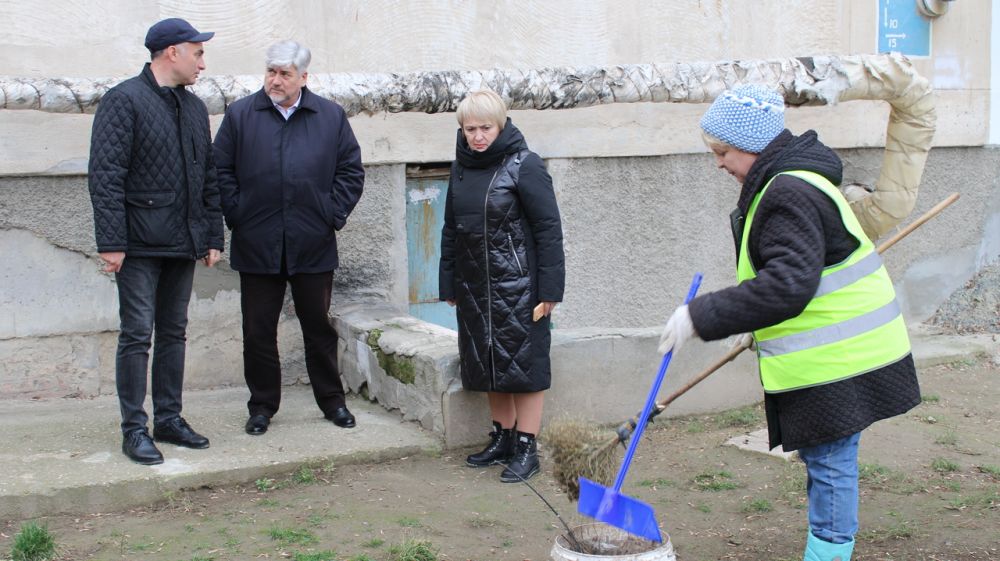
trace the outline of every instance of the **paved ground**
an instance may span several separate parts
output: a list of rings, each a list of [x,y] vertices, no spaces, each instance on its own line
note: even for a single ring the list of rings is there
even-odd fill
[[[440,440],[414,423],[400,421],[399,415],[360,399],[349,399],[348,406],[357,417],[358,427],[344,430],[325,420],[315,404],[310,387],[294,386],[283,389],[282,407],[265,436],[250,436],[245,433],[247,391],[243,388],[186,392],[184,417],[197,430],[212,440],[208,450],[191,450],[167,444],[158,445],[166,458],[162,465],[146,467],[135,464],[122,455],[117,398],[111,395],[89,400],[69,399],[0,402],[0,518],[22,519],[48,514],[110,511],[158,501],[181,489],[248,481],[293,471],[302,465],[320,466],[351,463],[366,463],[421,453],[438,453],[441,448]]]
[[[253,437],[244,433],[246,389],[240,388],[185,393],[185,418],[213,441],[208,450],[189,450],[166,444],[160,446],[166,460],[162,465],[150,467],[135,465],[120,453],[117,398],[111,395],[89,400],[69,399],[0,402],[0,519],[25,519],[49,514],[104,512],[160,501],[178,490],[252,481],[294,471],[302,465],[319,466],[374,462],[419,454],[438,454],[442,448],[441,439],[412,423],[400,421],[399,414],[354,397],[348,405],[357,416],[359,427],[343,430],[324,420],[314,404],[310,387],[296,386],[284,388],[282,408],[265,436]],[[985,355],[1000,363],[1000,335],[948,336],[919,327],[912,334],[915,358],[921,367]]]

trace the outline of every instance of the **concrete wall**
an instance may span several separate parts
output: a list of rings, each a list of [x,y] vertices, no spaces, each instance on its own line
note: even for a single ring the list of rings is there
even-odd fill
[[[549,161],[563,215],[567,261],[567,292],[553,319],[557,329],[645,327],[659,325],[683,297],[694,271],[705,274],[704,292],[732,283],[734,254],[727,218],[738,194],[738,185],[727,175],[713,168],[708,154],[649,157],[558,159]],[[92,219],[85,177],[0,177],[0,249],[7,263],[0,286],[0,397],[84,395],[113,392],[114,343],[117,326],[117,299],[113,277],[99,271],[93,240]],[[885,257],[909,321],[922,321],[980,268],[1000,257],[1000,154],[991,148],[939,148],[932,151],[915,213],[922,213],[956,189],[964,195],[960,201],[892,249]],[[335,301],[361,297],[382,302],[397,313],[406,309],[405,171],[402,165],[369,166],[365,195],[339,237],[343,267],[337,272]],[[223,261],[215,270],[198,266],[190,311],[188,388],[242,384],[242,368],[238,278]],[[290,301],[281,321],[280,340],[287,384],[306,380],[299,331]],[[847,180],[871,181],[878,172],[881,149],[843,149]]]
[[[740,186],[727,174],[715,168],[709,155],[678,155],[666,157],[555,160],[549,162],[563,214],[567,257],[567,296],[554,313],[554,324],[563,328],[599,326],[630,327],[662,323],[686,293],[693,273],[700,270],[705,276],[702,291],[714,290],[734,283],[735,252],[729,225],[729,213],[735,206]],[[962,198],[939,217],[920,228],[885,254],[889,270],[896,284],[907,320],[921,322],[931,315],[944,300],[983,266],[1000,258],[1000,182],[995,171],[1000,167],[1000,154],[992,148],[935,148],[930,154],[913,219],[953,192],[962,192]],[[871,149],[840,150],[845,163],[845,181],[872,184],[878,173],[883,151]]]
[[[102,272],[96,252],[93,231],[93,217],[85,176],[30,177],[0,177],[0,251],[8,265],[0,275],[0,398],[107,394],[114,392],[114,354],[119,320],[117,294],[113,276]],[[337,294],[361,295],[405,304],[407,293],[404,180],[404,166],[370,166],[367,171],[366,191],[339,240],[343,265],[335,277]],[[186,388],[199,388],[242,384],[242,342],[238,274],[228,268],[228,253],[215,269],[197,266],[189,315]],[[306,379],[300,332],[288,293],[280,323],[279,342],[286,384]]]
[[[757,2],[684,0],[666,3],[555,0],[544,2],[482,2],[362,0],[323,1],[259,0],[232,5],[218,0],[195,2],[180,0],[103,1],[49,0],[41,11],[33,4],[0,0],[6,25],[0,53],[4,75],[27,77],[134,76],[148,56],[141,44],[148,25],[163,17],[182,16],[201,29],[217,31],[206,47],[207,75],[260,74],[265,47],[277,40],[292,37],[313,47],[312,72],[384,72],[600,65],[784,58],[809,55],[870,53],[876,50],[877,13],[875,0]],[[704,107],[660,104],[639,104],[517,114],[513,115],[534,149],[547,158],[609,157],[704,152],[696,124]],[[981,145],[987,140],[990,88],[990,5],[963,0],[932,24],[933,57],[913,61],[920,72],[931,79],[938,93],[939,129],[934,140],[937,146]],[[91,117],[0,110],[0,174],[71,173],[85,170]],[[352,120],[367,163],[427,162],[453,159],[454,115],[394,114],[356,117]],[[822,130],[829,144],[840,147],[877,146],[884,140],[886,106],[881,102],[850,102],[837,108],[809,111],[804,125]]]
[[[908,222],[925,212],[953,192],[961,193],[960,200],[885,253],[884,259],[895,284],[904,314],[911,323],[926,320],[956,290],[960,288],[978,271],[988,264],[1000,265],[1000,176],[996,173],[1000,166],[1000,152],[993,148],[938,148],[931,150],[922,180],[918,202]],[[877,173],[881,160],[879,151],[855,149],[839,151],[845,161],[846,181],[872,179]],[[984,289],[1000,292],[1000,285]]]

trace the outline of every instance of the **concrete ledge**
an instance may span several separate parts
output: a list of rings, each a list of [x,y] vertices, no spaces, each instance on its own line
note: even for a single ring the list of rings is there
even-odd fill
[[[358,392],[443,437],[446,448],[482,443],[490,425],[485,395],[462,390],[459,372],[456,333],[422,321],[383,303],[352,303],[334,310],[342,340],[342,371],[352,391]],[[661,360],[656,350],[660,327],[634,329],[594,328],[554,330],[552,348],[552,387],[546,397],[545,418],[570,416],[597,423],[617,424],[641,411]],[[743,353],[670,405],[663,415],[670,417],[719,411],[760,401],[761,389],[754,354]],[[918,323],[910,331],[915,361],[920,368],[988,355],[1000,364],[1000,335],[949,336]],[[692,341],[673,359],[658,396],[659,401],[667,397],[729,351],[729,341],[710,342]]]
[[[618,423],[641,412],[659,368],[662,358],[657,349],[661,328],[655,327],[636,329],[587,329],[561,330],[554,332],[552,353],[553,385],[546,404],[546,416],[569,415],[599,423]],[[668,407],[662,415],[675,416],[716,411],[744,405],[759,400],[760,387],[754,360],[750,353],[743,353],[734,361],[722,367]],[[674,357],[667,371],[657,399],[661,401],[729,351],[728,343],[692,341],[685,345]]]
[[[442,401],[458,374],[457,334],[451,330],[425,322],[402,312],[396,307],[380,302],[354,302],[337,306],[333,311],[333,317],[340,339],[340,369],[348,389],[391,410],[399,410],[404,420],[417,421],[423,428],[444,435],[448,433],[445,426]]]
[[[940,328],[925,324],[917,324],[908,327],[913,349],[914,360],[918,368],[923,368],[965,360],[980,358],[989,358],[996,364],[1000,365],[1000,334],[949,335],[944,333]]]
[[[400,410],[404,419],[418,421],[422,427],[442,435],[447,448],[482,442],[491,424],[484,394],[461,390],[456,332],[418,320],[385,303],[359,302],[338,306],[333,313],[341,339],[340,367],[348,388],[392,410]],[[600,423],[617,423],[641,410],[661,360],[656,351],[660,328],[628,329],[589,328],[553,331],[552,351],[553,386],[546,398],[546,419],[568,415]],[[720,410],[751,403],[759,399],[759,384],[752,356],[746,354],[724,367],[672,406],[665,414],[680,415]],[[729,350],[724,343],[691,342],[673,362],[660,394],[665,397]]]
[[[356,429],[339,429],[323,418],[307,385],[283,388],[282,408],[264,436],[249,436],[245,432],[247,390],[241,389],[195,391],[185,393],[185,418],[213,442],[208,450],[191,450],[167,444],[159,445],[166,461],[158,466],[139,466],[122,455],[117,398],[109,395],[89,400],[63,399],[0,402],[4,428],[0,436],[0,519],[23,519],[60,513],[88,513],[123,509],[165,500],[171,493],[184,489],[247,482],[290,473],[302,466],[322,466],[373,462],[441,450],[441,440],[410,423],[401,422],[398,416],[358,399],[351,399],[348,404],[359,420]]]

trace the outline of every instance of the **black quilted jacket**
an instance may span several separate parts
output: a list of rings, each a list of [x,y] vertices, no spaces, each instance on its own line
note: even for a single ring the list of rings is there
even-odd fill
[[[125,81],[110,90],[101,100],[93,124],[88,179],[93,208],[98,252],[124,251],[128,256],[196,259],[205,256],[209,249],[223,250],[223,223],[207,111],[202,101],[182,87],[159,88],[147,62],[140,75]]]
[[[748,242],[748,251],[759,276],[742,284],[695,298],[689,306],[695,328],[701,339],[714,340],[776,324],[798,315],[814,296],[823,267],[840,262],[853,252],[859,243],[845,230],[835,204],[819,190],[794,177],[780,176],[773,182],[757,207]],[[839,382],[778,394],[764,394],[771,448],[781,444],[787,452],[832,441],[860,431],[876,421],[903,413],[921,402],[913,358],[909,355],[899,361],[877,370]],[[753,199],[772,177],[782,171],[803,170],[818,172],[836,185],[842,180],[842,165],[838,156],[819,141],[812,130],[797,138],[786,130],[761,153],[746,177],[732,222],[737,248],[742,234],[743,219]]]
[[[549,318],[532,321],[532,309],[541,301],[560,302],[563,296],[565,271],[560,216],[551,180],[540,157],[529,151],[521,133],[509,121],[487,151],[472,152],[459,129],[456,161],[452,167],[446,205],[439,276],[441,300],[456,300],[462,380],[465,389],[478,391],[533,392],[548,389],[551,378],[549,356],[550,343]]]

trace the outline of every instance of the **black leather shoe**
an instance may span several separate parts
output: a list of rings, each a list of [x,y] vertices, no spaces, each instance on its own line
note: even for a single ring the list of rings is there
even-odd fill
[[[146,465],[152,465],[164,463],[163,456],[156,447],[145,428],[130,431],[123,436],[122,452],[133,461],[139,464]]]
[[[154,426],[153,436],[156,441],[174,444],[178,446],[196,449],[204,449],[209,447],[209,440],[205,437],[195,432],[182,417],[177,417],[166,422]]]
[[[355,418],[345,406],[336,409],[331,413],[326,415],[325,418],[331,421],[340,428],[352,428],[356,426]]]
[[[260,414],[254,414],[256,415],[251,415],[246,423],[245,428],[246,433],[252,435],[261,435],[267,432],[269,426],[270,420],[268,416]]]

